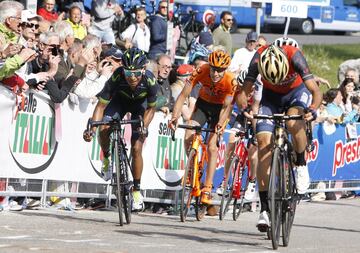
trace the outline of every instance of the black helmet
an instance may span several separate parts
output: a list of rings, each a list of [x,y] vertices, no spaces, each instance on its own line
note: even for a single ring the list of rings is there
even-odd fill
[[[139,69],[143,68],[148,61],[144,51],[141,50],[137,48],[131,48],[127,50],[123,53],[122,60],[123,68],[131,70],[135,69]]]

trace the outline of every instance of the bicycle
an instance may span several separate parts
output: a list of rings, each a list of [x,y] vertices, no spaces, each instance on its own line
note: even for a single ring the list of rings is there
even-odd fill
[[[183,178],[182,179],[182,190],[180,212],[180,218],[183,223],[186,220],[193,198],[195,198],[195,202],[193,204],[195,211],[196,218],[199,222],[204,216],[206,211],[207,206],[201,203],[201,179],[203,174],[203,170],[204,166],[207,161],[207,153],[206,142],[209,132],[215,132],[215,129],[204,128],[200,126],[182,125],[178,125],[177,127],[195,131],[193,137],[191,146]],[[206,133],[204,140],[206,140],[203,143],[202,139],[202,132]],[[175,141],[175,133],[176,132],[172,131],[172,140]],[[218,135],[217,140],[217,146],[219,146],[220,139],[220,135]]]
[[[233,199],[233,220],[236,221],[240,215],[244,204],[244,196],[249,182],[250,170],[250,163],[248,157],[248,150],[250,143],[248,131],[248,124],[246,122],[244,129],[236,133],[235,136],[237,139],[235,143],[235,147],[230,164],[229,170],[226,176],[227,180],[225,180],[224,188],[224,192],[222,196],[220,204],[219,219],[223,220],[226,214],[229,210],[230,204]],[[243,176],[246,175],[246,169],[247,171],[247,175],[245,183],[243,181]]]
[[[182,4],[180,3],[175,3],[175,8],[174,15],[173,19],[174,27],[179,26],[180,32],[179,47],[178,45],[177,51],[178,51],[177,55],[185,55],[188,50],[190,49],[192,41],[192,39],[197,37],[202,30],[203,30],[204,26],[202,23],[196,20],[196,15],[200,12],[196,10],[190,10],[187,12],[182,12],[181,9]],[[181,41],[185,41],[182,45]],[[185,47],[181,46],[185,43]]]
[[[121,120],[120,116],[117,112],[113,117],[106,118],[101,121],[93,121],[89,118],[87,126],[87,131],[90,131],[91,127],[95,127],[99,126],[104,125],[110,126],[111,132],[110,139],[111,147],[110,151],[112,164],[109,167],[109,169],[115,169],[115,178],[113,174],[111,180],[111,184],[115,189],[115,193],[117,200],[118,213],[119,217],[119,223],[122,227],[124,223],[124,215],[127,224],[131,224],[131,214],[132,196],[131,192],[133,183],[130,179],[129,175],[130,165],[130,160],[127,154],[127,149],[125,141],[123,136],[122,125],[129,124],[136,124],[140,123],[140,127],[143,128],[143,122],[142,118],[131,120]]]
[[[268,200],[270,212],[270,231],[267,231],[272,241],[272,245],[273,249],[277,249],[279,245],[280,235],[280,224],[281,226],[282,240],[284,247],[288,246],[290,234],[296,211],[296,206],[299,200],[298,193],[296,187],[295,174],[293,169],[294,167],[295,156],[292,144],[288,137],[289,134],[285,126],[286,121],[295,120],[303,120],[303,115],[293,115],[275,114],[273,115],[254,115],[254,119],[273,120],[275,125],[273,137],[274,141],[274,146],[272,152],[272,158],[268,192]],[[306,122],[307,147],[306,149],[309,153],[313,147],[312,140],[311,122]]]

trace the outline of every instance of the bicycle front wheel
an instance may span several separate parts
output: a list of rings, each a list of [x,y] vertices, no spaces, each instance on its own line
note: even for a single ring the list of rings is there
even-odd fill
[[[121,168],[120,185],[122,200],[122,204],[123,210],[125,217],[126,223],[129,224],[131,223],[131,207],[132,201],[131,186],[132,186],[130,181],[129,183],[129,178],[128,174],[130,167],[129,160],[128,160],[124,145],[122,145],[121,152],[121,156],[122,164]]]
[[[232,159],[227,176],[227,179],[224,184],[224,188],[221,200],[219,216],[219,220],[223,220],[225,216],[229,209],[230,204],[232,199],[234,186],[235,182],[236,172],[238,166],[239,160],[238,156],[234,156]]]
[[[118,141],[114,141],[114,145],[112,154],[113,158],[113,160],[112,160],[115,166],[116,176],[116,193],[118,212],[119,218],[119,222],[120,226],[123,226],[124,222],[123,215],[123,202],[121,180],[121,172],[119,154],[119,145]]]
[[[281,152],[279,148],[275,148],[272,159],[272,163],[269,183],[268,198],[269,205],[270,211],[271,233],[271,237],[273,249],[277,249],[279,244],[280,234],[281,221],[282,209],[282,167]]]
[[[283,244],[285,247],[288,246],[290,235],[291,230],[295,215],[296,207],[297,203],[295,185],[295,178],[294,173],[291,162],[290,163],[288,158],[286,161],[288,166],[284,165],[284,168],[288,168],[285,171],[285,177],[284,177],[286,180],[284,186],[286,197],[286,201],[283,206],[282,227],[282,234]]]
[[[246,182],[243,189],[242,185],[243,179],[245,172],[246,167],[241,167],[243,168],[239,168],[239,174],[240,172],[238,179],[240,193],[240,197],[234,199],[233,210],[233,220],[236,221],[239,217],[242,211],[244,204],[244,198],[245,192],[248,186],[249,181],[249,177],[246,178]],[[246,163],[247,162],[243,163],[246,164]]]
[[[182,192],[181,199],[180,214],[180,218],[183,223],[186,219],[190,208],[193,196],[192,193],[194,180],[193,179],[193,166],[196,161],[194,161],[195,156],[197,152],[193,149],[192,149],[189,154],[188,159],[185,170],[182,182]]]

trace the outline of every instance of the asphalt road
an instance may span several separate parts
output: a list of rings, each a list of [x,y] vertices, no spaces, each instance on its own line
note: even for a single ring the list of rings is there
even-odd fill
[[[185,223],[180,222],[178,216],[168,216],[142,213],[133,216],[133,222],[123,227],[117,226],[117,213],[113,211],[88,211],[84,210],[73,212],[48,209],[15,212],[0,212],[0,252],[4,253],[33,252],[71,253],[76,252],[134,252],[138,253],[195,252],[272,252],[271,241],[267,240],[264,234],[258,232],[255,226],[258,216],[258,212],[248,212],[241,215],[239,220],[235,222],[231,220],[231,215],[221,222],[215,217],[205,217],[204,221],[198,222],[192,217]],[[325,252],[337,252],[341,253],[354,252],[359,252],[360,246],[360,198],[354,199],[344,199],[336,201],[310,202],[303,202],[298,206],[289,246],[286,248],[280,246],[278,252],[312,252],[316,253]]]

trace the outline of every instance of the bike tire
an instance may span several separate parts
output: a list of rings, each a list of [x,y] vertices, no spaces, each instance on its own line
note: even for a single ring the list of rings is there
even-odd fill
[[[293,223],[295,215],[297,202],[296,196],[295,181],[295,177],[292,165],[288,158],[286,161],[288,165],[288,167],[284,166],[284,168],[288,168],[286,170],[285,177],[286,181],[284,187],[285,192],[287,201],[285,206],[283,205],[282,228],[282,235],[283,246],[288,246],[290,237],[291,230]]]
[[[201,197],[196,197],[195,200],[195,215],[197,220],[200,221],[203,219],[206,213],[207,209],[207,205],[202,204],[201,201]]]
[[[193,165],[195,161],[193,161],[197,152],[193,149],[192,149],[189,154],[187,163],[186,165],[184,174],[182,182],[182,192],[181,199],[180,214],[180,218],[181,222],[185,222],[186,219],[190,208],[193,196],[192,193],[193,187],[192,183],[194,178],[190,178],[190,184],[187,184],[187,180],[189,176],[193,177]]]
[[[124,225],[123,208],[123,202],[121,182],[120,159],[119,154],[119,145],[118,141],[114,141],[113,152],[112,151],[113,159],[114,160],[112,160],[115,166],[116,176],[116,193],[119,221],[119,225],[122,226]]]
[[[245,192],[248,186],[249,181],[249,177],[247,177],[244,189],[241,189],[240,196],[240,198],[234,200],[233,211],[233,220],[236,221],[239,217],[241,213],[244,206],[244,198]],[[242,179],[245,173],[245,171],[246,167],[243,167],[238,170],[242,173],[239,176],[239,178],[240,188],[242,184]],[[246,163],[247,162],[243,163],[246,164]],[[239,205],[238,203],[239,201]]]
[[[275,148],[273,153],[271,169],[269,184],[268,198],[270,211],[271,235],[272,245],[273,249],[277,249],[279,245],[280,233],[281,222],[282,210],[282,167],[281,152],[279,148]]]
[[[227,179],[225,182],[224,187],[224,191],[221,198],[220,208],[219,215],[219,219],[222,220],[225,218],[227,212],[228,212],[231,201],[232,200],[233,192],[235,181],[236,170],[239,162],[239,158],[236,156],[234,156],[230,164],[229,170],[228,172]]]
[[[132,223],[131,222],[132,197],[131,190],[131,185],[130,185],[128,173],[130,168],[129,160],[128,160],[124,145],[122,145],[121,152],[122,161],[121,174],[121,181],[120,179],[122,198],[122,205],[126,222],[128,224]]]

